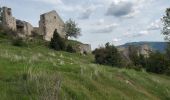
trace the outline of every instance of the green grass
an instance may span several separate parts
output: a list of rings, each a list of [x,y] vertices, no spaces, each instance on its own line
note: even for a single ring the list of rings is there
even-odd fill
[[[56,51],[49,49],[40,42],[35,43],[31,43],[26,47],[18,47],[12,46],[10,42],[4,39],[0,39],[0,96],[0,100],[57,100],[57,98],[60,100],[170,100],[170,77],[162,75],[158,75],[150,73],[146,73],[145,71],[138,72],[133,70],[113,68],[108,66],[104,66],[98,65],[93,63],[94,60],[92,55],[85,56],[78,54],[74,54],[60,51]]]

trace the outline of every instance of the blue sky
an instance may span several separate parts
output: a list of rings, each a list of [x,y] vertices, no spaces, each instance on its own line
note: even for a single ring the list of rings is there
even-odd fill
[[[112,44],[117,45],[123,44],[127,42],[148,41],[164,41],[163,37],[161,34],[161,18],[164,14],[166,8],[170,7],[170,0],[0,0],[0,6],[6,6],[11,7],[13,11],[13,15],[18,19],[24,20],[30,22],[33,26],[38,26],[38,23],[40,14],[47,12],[51,10],[56,10],[63,19],[65,21],[71,18],[76,21],[79,26],[82,30],[82,36],[77,39],[82,42],[91,44],[93,49],[108,42],[114,43]]]

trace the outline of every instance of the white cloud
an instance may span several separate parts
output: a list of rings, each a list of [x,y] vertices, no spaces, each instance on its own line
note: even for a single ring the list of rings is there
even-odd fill
[[[150,24],[147,28],[149,30],[160,30],[161,29],[161,25],[162,25],[160,18],[159,20],[156,20]]]
[[[96,29],[91,29],[91,32],[96,33],[110,33],[114,31],[114,29],[119,25],[115,23],[107,24],[103,22],[103,24],[94,26],[92,27]]]
[[[114,37],[113,42],[118,42],[122,40],[119,38],[115,38]]]
[[[82,6],[82,10],[81,10],[79,18],[82,19],[89,19],[89,18],[94,11],[98,8],[102,7],[102,5],[93,5],[92,3],[92,5],[86,8]],[[85,9],[84,10],[84,8],[85,8]]]
[[[54,5],[63,4],[62,0],[31,0],[33,1],[42,2],[52,4]]]
[[[133,37],[139,37],[144,36],[149,34],[149,32],[145,30],[146,31],[141,31],[138,33],[133,35]]]
[[[145,30],[144,31],[140,31],[135,33],[125,32],[122,36],[122,37],[127,38],[133,38],[145,36],[150,34],[149,31]]]

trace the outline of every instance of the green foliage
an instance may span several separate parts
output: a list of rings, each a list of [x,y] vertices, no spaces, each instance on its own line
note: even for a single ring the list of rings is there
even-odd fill
[[[116,47],[112,45],[111,45],[108,43],[107,42],[104,48],[102,47],[98,49],[97,49],[93,52],[95,56],[95,59],[96,63],[107,65],[116,66],[120,66],[121,62],[121,58],[119,53]]]
[[[58,30],[55,30],[53,36],[52,40],[51,38],[50,46],[52,49],[60,51],[58,50],[65,50],[66,44],[65,45],[65,40],[62,38],[60,36],[57,31]]]
[[[162,54],[159,52],[154,52],[156,53],[151,53],[149,59],[148,57],[148,61],[146,69],[147,71],[160,74],[165,74],[169,69],[169,65],[170,65],[169,61],[165,55],[166,54]]]
[[[75,53],[69,53],[61,51],[55,51],[47,48],[47,47],[34,43],[34,45],[30,45],[27,47],[19,48],[10,44],[5,40],[4,42],[0,42],[0,99],[3,100],[65,100],[170,100],[170,77],[162,75],[158,75],[141,71],[137,71],[126,69],[122,69],[114,68],[96,64],[92,62],[94,60],[92,55],[83,56]]]
[[[2,21],[2,7],[0,7],[0,25]]]
[[[109,67],[92,63],[93,59],[93,55],[84,56],[74,53],[69,53],[61,51],[55,51],[48,48],[35,43],[34,46],[30,45],[30,46],[24,48],[20,48],[13,46],[5,41],[0,43],[0,99],[3,100],[170,100],[170,77],[148,73],[140,71],[136,71],[127,69],[122,69]]]
[[[75,22],[75,21],[72,20],[72,19],[68,19],[70,20],[66,21],[64,28],[64,30],[66,34],[66,38],[71,37],[77,38],[77,37],[81,35],[81,29],[79,28]]]
[[[165,39],[168,40],[170,40],[170,8],[167,8],[166,13],[162,19],[163,25],[164,26],[162,32],[163,35],[165,35]]]
[[[166,49],[166,56],[170,62],[170,43],[169,41]]]
[[[130,55],[128,55],[133,65],[137,66],[138,64],[139,66],[139,58],[137,50],[138,50],[138,47],[133,46],[129,46],[128,49],[129,53],[128,54]]]
[[[26,47],[27,45],[27,44],[23,38],[18,37],[14,37],[12,40],[12,45],[20,47]]]
[[[68,44],[66,50],[68,52],[72,53],[76,53],[76,51],[73,47],[72,45]]]

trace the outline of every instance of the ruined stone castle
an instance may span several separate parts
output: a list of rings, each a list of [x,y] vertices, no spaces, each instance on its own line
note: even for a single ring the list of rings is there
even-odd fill
[[[17,19],[14,17],[13,17],[11,8],[3,7],[2,10],[2,24],[4,28],[10,29],[17,32],[18,35],[22,37],[29,36],[30,36],[34,33],[38,33],[39,35],[43,35],[44,39],[48,41],[50,41],[53,35],[54,30],[57,29],[59,34],[60,34],[60,36],[64,38],[65,36],[65,34],[63,30],[64,26],[64,22],[63,21],[57,13],[55,10],[54,12],[54,10],[47,13],[43,14],[40,16],[39,27],[34,27],[28,22]]]
[[[12,9],[7,7],[3,7],[2,10],[2,26],[6,29],[10,29],[16,32],[18,36],[23,37],[31,36],[35,34],[42,35],[45,41],[50,41],[53,36],[54,30],[55,32],[56,28],[59,34],[62,38],[65,38],[64,25],[65,24],[64,22],[55,10],[53,10],[49,12],[45,13],[41,15],[40,16],[39,27],[33,27],[29,22],[23,21],[14,17],[13,17],[12,13]],[[91,46],[86,44],[83,44],[79,46],[80,52],[91,52]]]

